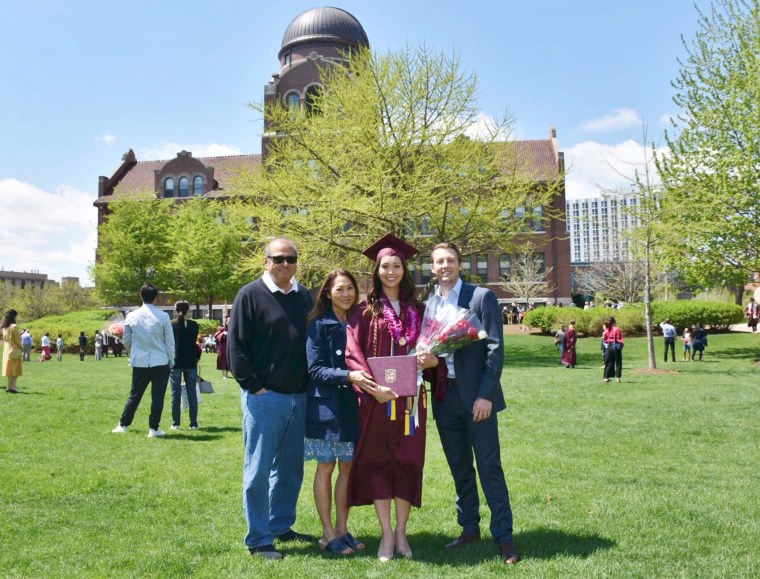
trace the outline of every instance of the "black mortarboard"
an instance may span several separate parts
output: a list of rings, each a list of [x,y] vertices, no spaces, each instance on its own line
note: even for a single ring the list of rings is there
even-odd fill
[[[390,233],[388,233],[365,250],[363,254],[369,258],[376,261],[383,257],[391,255],[399,257],[403,260],[407,260],[419,252],[417,249]]]

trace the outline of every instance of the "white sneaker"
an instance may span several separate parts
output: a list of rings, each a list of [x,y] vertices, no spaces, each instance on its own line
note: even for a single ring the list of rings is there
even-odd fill
[[[155,429],[149,429],[148,438],[163,437],[167,434],[163,431],[159,429],[153,430]]]
[[[110,432],[115,433],[127,433],[128,431],[128,426],[122,426],[120,423]]]
[[[198,426],[192,426],[191,425],[190,430],[198,430]]]
[[[171,428],[171,430],[180,430],[180,425],[173,425],[169,428]]]

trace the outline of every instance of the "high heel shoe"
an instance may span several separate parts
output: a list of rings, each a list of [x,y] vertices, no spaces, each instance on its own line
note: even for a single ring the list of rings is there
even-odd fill
[[[396,553],[397,553],[407,559],[412,559],[413,557],[413,553],[411,550],[404,552],[398,549],[396,549]]]
[[[382,563],[386,563],[393,559],[393,555],[394,549],[394,545],[392,542],[390,550],[387,554],[382,551],[383,542],[381,541],[378,551],[378,560]]]

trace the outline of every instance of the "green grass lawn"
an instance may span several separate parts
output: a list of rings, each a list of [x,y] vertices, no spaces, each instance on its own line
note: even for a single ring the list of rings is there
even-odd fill
[[[423,508],[412,512],[409,530],[415,560],[395,560],[385,566],[375,561],[380,532],[371,506],[353,509],[350,527],[367,545],[367,551],[347,559],[326,558],[314,545],[284,546],[285,560],[273,562],[250,558],[242,542],[245,531],[241,494],[242,445],[238,386],[231,380],[223,381],[216,370],[206,372],[218,392],[204,396],[199,413],[199,430],[172,431],[168,395],[162,425],[168,432],[166,439],[147,439],[149,400],[146,396],[128,435],[112,435],[128,393],[131,377],[126,358],[79,361],[76,355],[67,355],[62,363],[27,363],[19,383],[20,395],[0,395],[0,577],[181,577],[351,577],[356,576],[479,577],[760,577],[760,371],[760,335],[712,335],[703,362],[661,364],[662,340],[657,341],[658,363],[667,373],[645,373],[646,355],[644,339],[625,340],[623,383],[603,383],[598,339],[579,340],[579,366],[573,370],[562,368],[550,337],[507,335],[503,380],[509,409],[500,414],[503,459],[514,511],[515,539],[525,560],[511,569],[499,562],[488,532],[488,509],[483,505],[482,542],[459,553],[444,553],[441,545],[457,535],[453,486],[432,421],[429,425]],[[321,532],[311,496],[314,463],[307,463],[296,530],[316,534]],[[204,354],[203,366],[213,366],[212,357]]]

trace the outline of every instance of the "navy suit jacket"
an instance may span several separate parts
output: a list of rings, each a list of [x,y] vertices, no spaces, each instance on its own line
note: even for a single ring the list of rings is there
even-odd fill
[[[500,381],[504,361],[503,328],[502,319],[495,294],[490,289],[463,283],[458,300],[458,306],[472,310],[481,321],[488,337],[456,351],[454,358],[457,389],[466,407],[472,409],[477,398],[483,398],[492,402],[492,412],[498,412],[505,409],[506,405]]]

